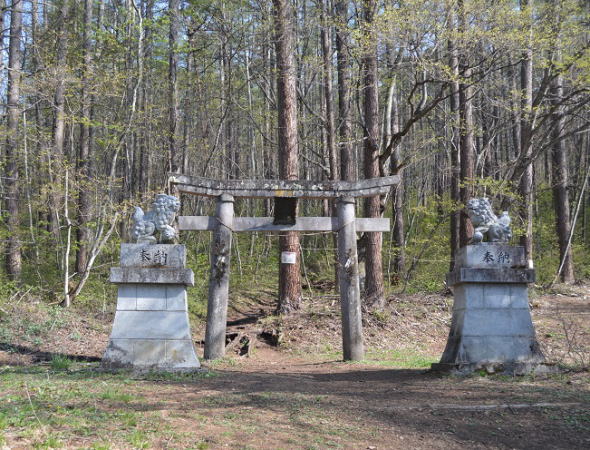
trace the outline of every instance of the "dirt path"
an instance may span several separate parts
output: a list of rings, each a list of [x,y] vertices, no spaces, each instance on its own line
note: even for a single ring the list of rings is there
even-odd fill
[[[481,448],[563,449],[590,448],[590,373],[581,371],[541,377],[474,376],[465,378],[440,377],[423,369],[441,353],[448,331],[449,299],[438,296],[416,296],[391,300],[386,322],[369,317],[365,332],[369,358],[362,364],[339,361],[339,321],[333,305],[319,304],[287,320],[236,318],[229,331],[252,340],[245,356],[238,356],[243,345],[235,346],[226,360],[209,365],[209,374],[190,376],[107,374],[95,370],[96,363],[76,363],[68,370],[56,370],[45,362],[57,349],[92,360],[101,356],[108,335],[110,317],[103,318],[101,322],[74,314],[68,318],[41,317],[36,323],[47,323],[52,333],[37,347],[25,340],[0,355],[0,448],[58,447],[75,448],[266,448],[436,449]],[[547,355],[554,360],[583,364],[588,355],[590,330],[587,294],[568,296],[545,296],[533,300],[533,315],[539,338]],[[32,329],[31,323],[23,322],[16,331]],[[268,344],[280,339],[280,350]],[[54,325],[59,318],[63,326]]]
[[[155,389],[152,382],[140,385],[137,389],[152,400],[142,408],[166,411],[165,418],[176,428],[192,429],[196,438],[213,448],[324,448],[329,447],[364,448],[588,448],[590,444],[590,384],[586,373],[540,379],[510,379],[503,377],[442,378],[419,370],[400,370],[334,361],[312,362],[302,358],[298,359],[271,350],[260,352],[235,366],[218,365],[215,370],[218,376],[193,383],[164,382]],[[154,445],[166,447],[166,442],[162,441]],[[194,415],[202,419],[195,424]]]

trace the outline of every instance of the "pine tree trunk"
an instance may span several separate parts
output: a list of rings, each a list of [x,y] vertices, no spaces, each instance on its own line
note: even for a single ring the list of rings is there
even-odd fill
[[[6,166],[5,170],[8,218],[7,223],[9,233],[8,237],[6,261],[6,269],[10,279],[19,280],[22,269],[21,244],[19,234],[20,219],[19,214],[19,203],[20,195],[19,191],[18,144],[18,128],[20,112],[19,103],[22,57],[21,45],[22,23],[22,1],[12,2],[11,15],[9,48],[8,79],[7,120],[6,155]]]
[[[377,5],[375,0],[365,0],[363,5],[364,25],[366,27],[362,62],[363,88],[364,136],[364,175],[366,179],[380,177],[379,164],[379,115],[378,92],[377,49],[376,33],[372,30],[375,11]],[[364,291],[366,305],[373,308],[380,309],[384,306],[384,290],[382,264],[382,233],[366,233],[365,268],[366,273]],[[366,217],[381,217],[381,204],[379,196],[365,198],[364,208]]]
[[[556,229],[560,252],[560,262],[564,260],[561,276],[562,282],[571,283],[575,281],[574,274],[574,268],[571,248],[568,244],[571,226],[568,186],[568,159],[565,141],[561,136],[563,132],[565,123],[564,111],[562,106],[557,106],[553,115],[553,127],[552,138],[554,142],[552,148],[552,182]],[[557,76],[552,87],[552,99],[558,105],[562,102],[563,96],[563,80],[561,76]]]
[[[278,132],[279,154],[279,175],[281,179],[293,180],[298,178],[297,96],[296,89],[296,73],[294,56],[293,29],[293,14],[290,0],[273,0],[273,9],[275,24],[275,38],[277,65]],[[279,237],[279,246],[280,252],[294,252],[296,256],[296,264],[283,264],[280,260],[279,284],[278,313],[287,314],[300,308],[301,302],[299,235],[295,232],[289,232]]]

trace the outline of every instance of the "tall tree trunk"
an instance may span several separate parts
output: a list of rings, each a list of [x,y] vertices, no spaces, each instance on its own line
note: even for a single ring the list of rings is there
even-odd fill
[[[325,109],[325,122],[326,142],[330,171],[329,180],[338,180],[338,160],[335,142],[333,105],[332,96],[332,73],[331,56],[332,42],[328,18],[330,9],[330,0],[322,0],[322,17],[321,40],[323,67],[323,89]]]
[[[363,0],[363,11],[365,31],[363,55],[362,59],[363,87],[364,137],[364,176],[368,179],[380,176],[379,167],[379,115],[378,92],[377,51],[377,36],[373,29],[374,16],[377,5],[376,0]],[[366,233],[365,268],[366,273],[364,291],[366,305],[379,309],[384,306],[384,289],[382,265],[382,233]],[[364,208],[366,217],[381,217],[381,204],[379,196],[365,198]]]
[[[18,144],[19,102],[22,58],[21,46],[22,24],[22,1],[13,1],[11,9],[10,38],[9,44],[7,118],[6,159],[6,184],[8,219],[7,224],[9,233],[8,238],[6,261],[6,269],[9,276],[15,280],[19,280],[22,269],[21,246],[19,231],[20,220],[19,215],[19,200],[20,196],[19,189]]]
[[[461,120],[459,107],[460,103],[459,84],[458,80],[459,76],[459,61],[457,49],[454,41],[450,39],[448,45],[450,56],[450,65],[453,75],[453,79],[450,84],[451,93],[450,98],[450,114],[452,139],[451,143],[450,154],[451,172],[450,197],[455,206],[461,202],[460,182],[461,176],[460,148],[461,144],[461,129],[460,124]],[[461,211],[457,209],[452,210],[450,220],[450,271],[453,271],[455,267],[455,257],[460,247],[460,235]],[[450,25],[454,30],[456,27],[456,15],[452,5],[449,7]]]
[[[331,10],[331,4],[330,0],[322,0],[321,8],[321,40],[323,71],[323,89],[325,110],[324,112],[327,156],[330,170],[329,177],[330,180],[339,180],[338,154],[336,148],[334,122],[332,76],[332,36],[329,18]],[[336,250],[335,255],[335,274],[334,278],[336,287],[339,287],[338,274],[338,256]],[[329,215],[336,216],[336,205],[334,201],[328,202]],[[333,248],[337,249],[337,237],[336,233],[332,233]]]
[[[76,236],[77,247],[75,271],[82,275],[87,266],[90,230],[87,224],[90,219],[91,209],[90,181],[91,173],[91,144],[90,140],[91,134],[90,128],[91,110],[91,97],[88,92],[89,77],[92,60],[92,53],[91,32],[94,0],[84,0],[83,59],[81,95],[82,115],[82,121],[80,127],[80,135],[79,152],[77,162],[78,190],[77,218],[78,224]]]
[[[465,205],[475,192],[473,182],[475,171],[474,138],[473,99],[473,86],[470,87],[472,72],[468,62],[468,56],[462,51],[459,58],[459,70],[462,77],[466,82],[460,83],[459,92],[460,136],[460,165],[461,169],[460,178],[461,182],[460,193],[461,202]],[[467,245],[473,234],[473,227],[464,208],[461,213],[460,224],[460,246]],[[459,15],[459,26],[461,30],[465,30],[466,24],[465,13],[463,9],[463,1],[460,0],[459,5],[460,10]]]
[[[150,151],[151,135],[151,110],[148,106],[149,102],[149,88],[152,80],[151,76],[152,72],[149,64],[143,63],[145,70],[144,82],[141,87],[141,94],[138,100],[138,107],[143,118],[143,125],[141,131],[139,142],[140,149],[139,164],[139,189],[141,193],[147,193],[151,188],[151,160],[152,156]],[[154,0],[143,0],[143,13],[147,21],[150,25],[146,26],[144,35],[145,43],[143,47],[143,58],[146,62],[151,60],[152,56],[153,42],[153,20]]]
[[[519,192],[522,198],[522,202],[520,213],[522,221],[523,219],[525,232],[520,238],[520,243],[525,249],[529,266],[532,266],[533,243],[532,238],[533,194],[533,186],[532,137],[532,130],[533,78],[532,50],[530,46],[524,50],[522,57],[520,78],[521,98],[520,139],[520,151],[526,162],[526,167],[519,181]],[[529,15],[530,20],[532,20],[532,0],[521,0],[521,10]],[[528,31],[530,36],[532,33],[532,26]]]
[[[403,171],[401,153],[401,142],[397,142],[394,149],[392,150],[390,164],[391,172],[397,174],[400,178],[399,183],[392,187],[393,226],[392,233],[392,238],[396,247],[394,262],[394,271],[399,277],[405,270],[405,228],[403,211],[404,197]],[[387,125],[390,129],[390,136],[395,135],[400,132],[399,119],[399,107],[397,87],[397,80],[393,78],[391,88],[391,113]]]
[[[296,72],[294,56],[293,14],[290,0],[273,0],[273,11],[275,23],[275,31],[277,66],[278,141],[279,145],[279,175],[281,179],[293,180],[298,178],[297,102],[296,85]],[[279,241],[280,252],[293,252],[296,256],[296,264],[285,264],[280,261],[278,311],[283,314],[289,313],[299,308],[301,303],[299,236],[297,232],[289,232],[280,236]]]
[[[179,21],[179,14],[180,0],[169,0],[169,15],[170,19],[169,32],[169,70],[168,74],[169,82],[168,94],[169,106],[169,138],[168,161],[168,172],[176,171],[178,162],[177,158],[178,149],[177,149],[178,119],[178,88],[177,79],[178,57]]]
[[[55,70],[55,86],[53,110],[52,142],[53,146],[51,157],[52,161],[50,170],[53,176],[50,198],[50,229],[55,238],[59,239],[59,196],[57,191],[61,185],[59,175],[64,169],[64,159],[65,115],[66,51],[67,47],[66,28],[66,21],[69,10],[69,4],[68,0],[62,0],[58,19],[57,36],[57,44]]]
[[[566,283],[571,283],[575,281],[574,276],[574,268],[571,248],[568,244],[571,226],[568,186],[568,161],[567,150],[564,138],[560,136],[564,132],[565,120],[563,106],[559,105],[563,102],[563,80],[561,76],[556,77],[552,87],[552,98],[556,107],[553,117],[553,127],[552,137],[554,142],[552,149],[552,182],[556,229],[560,252],[560,262],[563,261],[563,266],[561,274],[561,280]]]
[[[340,176],[342,180],[351,181],[355,179],[353,146],[352,145],[352,127],[351,110],[350,67],[348,51],[349,36],[348,25],[348,0],[337,0],[335,6],[335,12],[337,17],[336,38],[338,82],[338,100],[339,116],[338,121],[340,168]]]

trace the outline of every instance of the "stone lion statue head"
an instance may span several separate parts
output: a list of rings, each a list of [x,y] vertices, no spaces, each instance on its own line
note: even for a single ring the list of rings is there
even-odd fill
[[[156,217],[156,226],[159,230],[166,225],[171,224],[176,214],[180,209],[180,200],[174,196],[163,194],[157,194],[155,200],[152,205],[152,209]]]
[[[492,206],[487,198],[483,197],[484,198],[473,198],[468,201],[466,206],[468,215],[474,227],[476,228],[484,226],[491,226],[497,222],[497,218],[493,212]]]

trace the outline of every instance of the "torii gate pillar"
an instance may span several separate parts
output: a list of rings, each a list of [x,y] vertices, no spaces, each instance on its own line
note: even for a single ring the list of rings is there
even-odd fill
[[[355,200],[351,197],[339,198],[337,205],[337,212],[340,225],[338,232],[338,264],[342,322],[343,360],[362,360],[364,356],[362,333],[362,323],[360,293],[355,217]]]
[[[229,287],[229,280],[232,234],[234,210],[234,196],[223,194],[217,197],[216,216],[217,222],[215,226],[211,248],[211,259],[208,300],[206,332],[205,339],[204,358],[209,360],[221,358],[225,355],[225,343]]]

